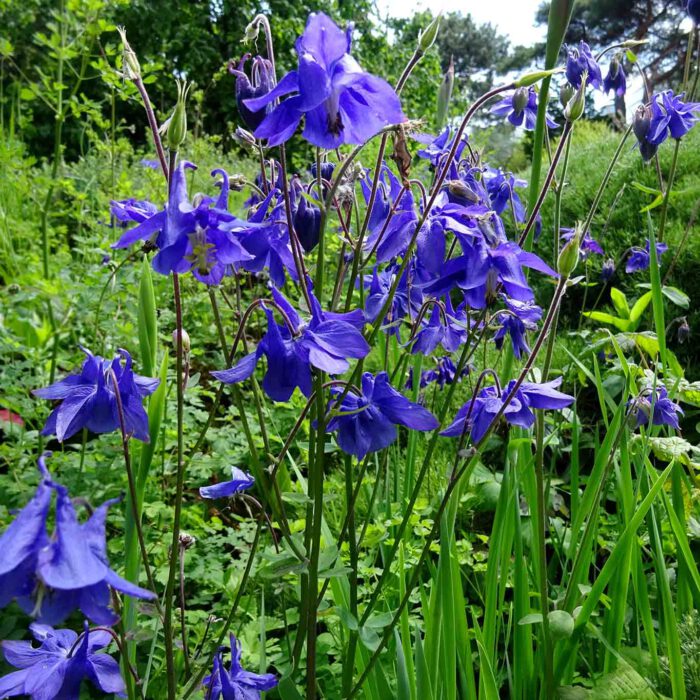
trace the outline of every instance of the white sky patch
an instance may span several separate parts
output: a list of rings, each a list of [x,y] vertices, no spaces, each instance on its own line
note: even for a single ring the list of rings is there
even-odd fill
[[[413,0],[409,3],[404,0],[378,0],[378,6],[382,15],[387,14],[393,17],[410,17],[417,11],[431,10],[434,14],[441,10],[445,12],[458,12],[471,15],[477,23],[490,23],[509,38],[512,44],[528,46],[545,39],[546,33],[546,26],[535,26],[535,15],[541,0]]]

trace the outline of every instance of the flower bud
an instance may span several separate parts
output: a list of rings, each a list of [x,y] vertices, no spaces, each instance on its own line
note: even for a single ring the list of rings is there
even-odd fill
[[[429,50],[435,42],[437,37],[442,19],[442,12],[439,12],[431,21],[425,29],[419,32],[418,41],[418,52],[423,54]]]
[[[644,161],[648,162],[656,153],[658,146],[650,143],[646,138],[650,128],[651,120],[651,107],[647,105],[639,105],[636,110],[632,122],[633,131],[638,141],[640,152]]]
[[[273,102],[257,111],[253,111],[245,105],[245,100],[263,97],[269,93],[275,86],[274,73],[272,63],[268,60],[256,55],[252,60],[251,75],[250,80],[245,72],[245,63],[251,58],[250,54],[244,54],[237,68],[229,68],[229,72],[236,76],[235,95],[240,116],[244,123],[251,131],[255,131],[267,115],[275,108]]]
[[[141,68],[137,57],[127,40],[125,27],[120,26],[116,26],[121,38],[123,47],[122,62],[122,67],[124,78],[131,80],[138,80],[141,76]]]
[[[186,550],[190,548],[196,544],[196,538],[192,535],[184,531],[179,533],[179,544],[182,549]]]
[[[176,104],[172,114],[167,124],[167,142],[168,148],[172,151],[177,151],[185,139],[187,131],[186,100],[192,83],[177,80],[178,96]]]
[[[679,343],[684,343],[688,338],[690,334],[690,327],[687,320],[687,317],[683,317],[677,331],[677,338]]]
[[[473,204],[478,203],[479,199],[476,193],[465,183],[461,180],[449,180],[447,186],[449,193],[457,198]]]
[[[232,135],[233,140],[248,151],[253,152],[257,147],[256,141],[254,135],[241,127],[237,127]]]
[[[190,337],[186,330],[182,329],[182,344],[184,354],[190,353],[191,345]],[[178,333],[176,329],[173,333],[173,345],[177,346]]]
[[[561,85],[559,92],[559,96],[561,107],[565,108],[569,102],[573,97],[575,93],[575,89],[570,83],[566,82]]]
[[[573,236],[565,245],[560,252],[557,263],[557,270],[561,277],[565,279],[570,278],[576,267],[579,261],[580,245],[583,233],[580,223],[577,225]]]
[[[584,71],[580,85],[573,96],[568,102],[564,110],[564,116],[567,121],[572,122],[576,121],[583,115],[585,108],[585,94],[587,75]]]
[[[252,44],[257,40],[259,33],[259,23],[256,18],[246,26],[243,38],[240,43],[248,44]]]
[[[564,610],[553,610],[548,613],[548,620],[550,632],[554,641],[571,637],[574,631],[575,623],[573,616],[568,612]]]
[[[537,71],[525,74],[514,83],[516,87],[529,87],[544,79],[562,71],[561,67],[556,69]]]
[[[512,106],[515,113],[522,113],[528,105],[529,99],[529,88],[525,87],[520,87],[515,90],[512,97]]]
[[[438,131],[441,130],[447,116],[451,99],[454,83],[454,79],[455,75],[453,58],[451,57],[449,66],[443,77],[438,94],[437,115],[436,115]]]
[[[601,271],[601,279],[604,283],[610,281],[615,273],[616,268],[614,260],[609,258],[603,263]]]

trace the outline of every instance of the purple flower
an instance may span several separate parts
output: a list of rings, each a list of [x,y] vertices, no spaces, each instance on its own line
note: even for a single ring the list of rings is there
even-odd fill
[[[416,333],[411,350],[412,354],[420,353],[424,355],[430,355],[439,344],[449,353],[456,351],[466,339],[468,326],[466,313],[462,305],[455,312],[449,294],[445,300],[444,309],[439,303],[434,303],[430,317],[427,322],[424,321],[422,328]]]
[[[513,242],[500,242],[493,246],[488,245],[481,237],[468,242],[461,238],[463,250],[463,254],[446,262],[443,268],[443,275],[435,282],[426,288],[427,293],[440,295],[448,291],[455,285],[464,290],[466,303],[473,308],[483,308],[494,300],[498,286],[501,285],[508,296],[518,301],[527,302],[534,300],[534,295],[528,283],[522,268],[528,267],[556,278],[556,272],[544,263],[537,255],[524,251]]]
[[[219,380],[228,384],[241,382],[251,376],[261,356],[267,357],[268,368],[262,383],[263,389],[274,401],[287,402],[297,386],[307,398],[311,393],[312,387],[311,366],[332,375],[342,374],[349,369],[348,358],[361,359],[368,354],[369,348],[360,330],[364,325],[364,316],[360,310],[345,314],[324,312],[312,294],[312,316],[308,323],[302,321],[298,313],[278,291],[273,288],[272,293],[275,305],[286,315],[285,325],[280,326],[276,321],[271,309],[264,307],[268,323],[268,329],[255,351],[244,357],[230,369],[211,373]]]
[[[84,524],[79,523],[75,509],[66,488],[52,480],[42,457],[38,464],[43,477],[34,496],[0,537],[0,604],[4,606],[15,597],[21,608],[49,625],[61,622],[77,607],[96,624],[113,625],[119,619],[109,607],[111,602],[110,587],[137,598],[150,599],[155,597],[152,593],[125,580],[111,569],[107,557],[105,526],[108,508],[122,499],[111,499],[98,507]],[[46,525],[52,490],[57,493],[55,527],[52,537],[48,536]]]
[[[648,425],[650,416],[652,419],[652,424],[658,426],[667,425],[679,430],[678,414],[683,415],[682,409],[668,397],[667,389],[662,385],[657,385],[655,397],[653,388],[649,388],[628,403],[636,420],[636,427]]]
[[[207,499],[226,498],[230,497],[253,486],[255,480],[251,475],[234,466],[231,466],[231,480],[210,486],[200,487],[199,492],[202,497]]]
[[[685,93],[675,96],[672,90],[667,90],[653,96],[651,104],[651,119],[649,129],[645,139],[652,144],[658,146],[670,135],[673,139],[679,139],[686,135],[698,120],[697,114],[700,110],[700,103],[685,103],[681,100]]]
[[[658,146],[650,142],[648,138],[650,131],[652,112],[652,108],[648,105],[639,105],[635,111],[632,124],[634,133],[637,140],[637,145],[644,162],[650,161],[654,156],[658,150]]]
[[[601,281],[605,283],[609,282],[615,274],[616,269],[615,260],[608,258],[610,259],[606,259],[602,266],[601,271]]]
[[[256,55],[252,60],[251,79],[245,72],[245,65],[252,55],[247,52],[241,59],[237,68],[229,67],[229,73],[236,76],[235,92],[237,105],[241,118],[247,127],[254,131],[262,122],[272,109],[271,104],[259,110],[251,110],[245,105],[245,100],[263,97],[274,88],[274,76],[272,64],[266,59]]]
[[[30,629],[35,639],[41,644],[37,647],[28,641],[2,641],[2,648],[6,661],[19,670],[0,678],[0,697],[30,696],[34,700],[79,700],[81,682],[86,678],[103,693],[126,697],[124,684],[118,664],[110,655],[98,652],[111,643],[112,637],[108,632],[101,630],[90,631],[86,623],[80,639],[78,633],[68,629],[56,630],[47,625],[32,623]]]
[[[523,126],[527,130],[534,130],[535,128],[538,106],[538,96],[534,87],[522,87],[517,89],[512,93],[507,94],[490,110],[492,114],[507,117],[508,121],[515,126]],[[559,125],[548,115],[546,115],[546,122],[548,127],[555,128]]]
[[[336,438],[339,446],[344,452],[356,456],[360,461],[368,453],[380,450],[390,445],[396,440],[397,434],[396,425],[402,425],[414,430],[427,431],[436,429],[440,424],[430,411],[406,398],[392,387],[386,372],[382,372],[374,377],[367,371],[362,378],[362,392],[359,396],[349,391],[339,406],[335,406],[332,399],[330,405],[333,412],[339,411],[338,415],[332,416],[326,427],[327,432],[337,432]]]
[[[587,84],[602,90],[603,84],[601,69],[592,54],[589,45],[582,40],[577,47],[569,47],[568,50],[566,66],[566,77],[569,83],[575,88],[579,88],[585,71],[588,75]]]
[[[526,209],[515,189],[527,186],[527,181],[515,177],[512,173],[505,173],[500,169],[487,168],[484,174],[484,180],[489,198],[490,206],[496,214],[501,215],[507,207],[512,207],[514,218],[519,223],[524,223],[526,219]]]
[[[421,389],[432,383],[436,383],[440,388],[447,384],[451,384],[470,373],[469,365],[465,367],[458,378],[456,372],[457,368],[450,357],[433,358],[436,364],[435,369],[426,370],[421,373],[419,385]],[[413,388],[413,368],[410,367],[409,376],[405,387],[409,390]]]
[[[586,260],[591,254],[604,255],[604,251],[598,241],[591,237],[590,231],[586,231],[580,241],[579,252],[579,256],[581,260]],[[571,228],[561,228],[561,239],[564,243],[568,243],[575,236],[575,229]]]
[[[295,231],[304,250],[308,253],[315,248],[319,241],[320,237],[320,233],[321,213],[320,208],[307,199],[307,193],[303,192],[304,188],[298,178],[294,178],[292,185],[293,226]]]
[[[265,96],[245,101],[247,108],[257,111],[284,95],[291,95],[277,106],[255,131],[256,138],[266,138],[270,147],[285,142],[292,136],[304,115],[306,119],[303,135],[312,145],[332,149],[344,144],[362,144],[388,125],[402,123],[405,119],[398,96],[385,80],[365,72],[349,54],[351,43],[351,27],[345,32],[338,28],[326,14],[310,13],[304,33],[297,41],[298,69],[285,75],[277,86]]]
[[[228,647],[221,647],[214,658],[212,673],[203,679],[203,684],[207,691],[206,696],[207,700],[259,700],[262,692],[274,688],[278,682],[274,674],[259,674],[244,670],[241,664],[241,647],[235,636],[231,633],[230,638],[231,664],[230,669],[225,668],[223,658],[224,651],[228,651]]]
[[[524,352],[527,356],[530,352],[526,337],[526,331],[535,330],[542,316],[542,308],[531,302],[521,302],[505,297],[505,301],[508,311],[499,313],[497,317],[501,325],[493,339],[497,348],[501,349],[506,335],[510,336],[514,354],[518,360]]]
[[[454,142],[454,138],[456,134],[452,134],[451,128],[447,125],[443,130],[436,138],[426,134],[418,134],[415,139],[426,146],[417,151],[417,155],[422,158],[429,160],[432,168],[436,168],[441,164],[448,154],[451,149]],[[467,144],[467,136],[463,135],[455,153],[455,157],[450,169],[450,173],[447,177],[457,177],[456,164],[460,161],[462,153]]]
[[[401,320],[407,317],[412,317],[418,314],[423,300],[423,295],[419,287],[411,282],[411,271],[408,267],[404,272],[397,286],[396,291],[384,320],[384,331],[389,334],[399,335]],[[390,265],[379,273],[378,266],[374,267],[371,280],[366,283],[369,288],[365,306],[366,317],[368,322],[375,323],[387,300],[399,265]]]
[[[158,387],[159,380],[141,376],[133,372],[131,356],[122,348],[112,361],[91,354],[88,350],[81,348],[86,355],[80,374],[71,375],[45,388],[34,390],[34,395],[46,399],[57,399],[61,402],[50,415],[42,432],[43,436],[54,434],[62,442],[84,428],[96,433],[107,433],[121,428],[112,372],[116,380],[122,404],[126,432],[144,442],[149,442],[148,418],[141,401]]]
[[[500,394],[496,386],[490,386],[480,390],[476,397],[467,402],[457,413],[451,425],[439,434],[449,437],[459,437],[464,433],[470,433],[473,445],[479,443],[504,405],[506,399],[510,394],[516,382],[512,379]],[[506,407],[503,416],[508,424],[528,429],[534,424],[535,416],[530,409],[561,409],[571,404],[575,399],[557,390],[561,383],[561,378],[549,382],[540,384],[524,382]]]
[[[630,248],[630,254],[626,264],[625,271],[631,273],[645,270],[649,268],[650,264],[650,243],[647,238],[644,250],[638,246]],[[661,265],[661,257],[668,249],[666,243],[656,243],[656,255],[659,266]]]
[[[216,200],[208,197],[201,197],[195,207],[188,199],[185,168],[194,169],[195,165],[181,160],[173,172],[168,202],[164,209],[144,218],[143,207],[128,206],[126,202],[112,202],[112,211],[137,222],[137,226],[126,232],[112,247],[125,248],[140,240],[150,240],[159,250],[153,260],[153,268],[161,274],[192,272],[197,279],[209,285],[219,284],[230,265],[251,259],[251,254],[244,249],[231,229],[244,230],[252,228],[254,224],[239,220],[228,212],[229,179],[227,173],[220,169],[212,171],[212,176],[219,175],[222,179],[221,190]]]
[[[619,59],[616,57],[611,60],[607,74],[603,82],[603,91],[606,95],[612,90],[616,95],[620,97],[624,95],[626,91],[626,78],[623,66]]]

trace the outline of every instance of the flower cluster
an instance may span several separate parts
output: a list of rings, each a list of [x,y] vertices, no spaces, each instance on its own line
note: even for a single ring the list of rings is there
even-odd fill
[[[0,606],[4,607],[15,598],[22,609],[44,624],[57,624],[77,609],[97,625],[113,625],[118,619],[110,607],[111,600],[110,587],[132,597],[151,600],[155,597],[153,593],[125,580],[110,568],[107,553],[105,529],[108,509],[122,498],[112,499],[99,506],[83,524],[79,522],[75,508],[66,488],[52,479],[45,464],[46,453],[38,462],[42,478],[33,497],[0,537]],[[57,494],[54,533],[49,537],[47,521],[53,493]]]

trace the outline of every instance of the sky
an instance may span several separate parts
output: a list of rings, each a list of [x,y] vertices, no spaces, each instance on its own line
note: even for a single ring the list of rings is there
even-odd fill
[[[490,23],[496,26],[501,33],[507,35],[513,44],[527,46],[544,39],[546,30],[544,26],[536,27],[534,23],[535,13],[542,0],[377,0],[380,11],[395,17],[411,17],[415,12],[429,9],[434,13],[442,10],[446,12],[460,12],[464,14],[471,14],[477,23]]]

